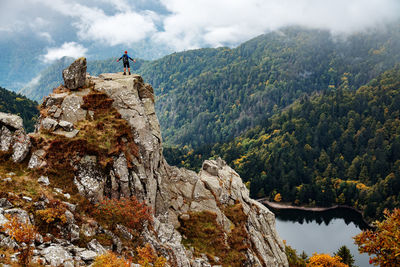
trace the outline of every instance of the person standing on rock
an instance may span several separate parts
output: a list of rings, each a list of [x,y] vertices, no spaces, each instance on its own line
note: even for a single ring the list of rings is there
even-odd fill
[[[117,61],[118,62],[122,59],[123,61],[124,71],[123,75],[126,75],[126,68],[128,68],[129,75],[131,75],[129,61],[129,59],[136,63],[136,60],[135,60],[128,56],[128,54],[126,50],[124,53]]]

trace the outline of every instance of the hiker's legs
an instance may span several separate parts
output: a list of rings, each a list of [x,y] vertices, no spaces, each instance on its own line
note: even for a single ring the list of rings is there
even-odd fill
[[[124,66],[124,76],[126,73],[126,68]]]
[[[131,75],[130,68],[128,66],[129,75]]]

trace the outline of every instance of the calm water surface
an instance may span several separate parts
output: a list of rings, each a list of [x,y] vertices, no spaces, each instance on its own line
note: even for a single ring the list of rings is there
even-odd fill
[[[369,227],[363,221],[361,215],[354,211],[347,209],[338,209],[321,212],[316,212],[293,210],[277,210],[267,207],[276,214],[276,228],[278,233],[282,239],[287,241],[287,244],[296,249],[299,255],[304,250],[309,257],[315,252],[322,253],[327,253],[331,255],[339,249],[342,245],[346,245],[350,250],[355,260],[355,264],[360,267],[373,266],[369,264],[369,256],[366,254],[359,254],[357,246],[354,243],[352,237],[360,233],[362,229]]]

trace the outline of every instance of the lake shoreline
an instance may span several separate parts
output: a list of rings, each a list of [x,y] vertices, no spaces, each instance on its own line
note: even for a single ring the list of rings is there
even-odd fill
[[[336,205],[328,207],[315,207],[297,206],[287,203],[280,203],[268,201],[265,197],[261,199],[257,199],[257,201],[265,205],[270,208],[278,210],[298,210],[316,212],[321,212],[338,209],[342,208],[347,209],[349,209],[356,212],[360,214],[362,219],[366,225],[367,225],[371,228],[375,228],[372,224],[365,220],[361,211],[351,206],[345,205]]]

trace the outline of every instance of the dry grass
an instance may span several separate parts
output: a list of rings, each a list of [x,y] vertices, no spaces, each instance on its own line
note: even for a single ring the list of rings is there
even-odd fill
[[[71,163],[77,162],[83,155],[92,155],[96,156],[100,166],[107,172],[113,163],[113,156],[117,156],[123,151],[130,167],[133,157],[139,158],[139,149],[135,142],[130,128],[128,124],[112,106],[113,100],[109,98],[106,94],[98,92],[92,90],[89,94],[83,97],[84,103],[81,107],[94,112],[94,117],[78,122],[74,127],[79,130],[78,135],[71,139],[48,132],[42,130],[40,134],[31,134],[33,147],[46,149],[46,154],[45,158],[48,164],[46,168],[38,172],[42,174],[49,176],[51,183],[71,194],[77,194],[77,189],[73,185],[74,171]]]
[[[190,212],[190,220],[180,220],[181,226],[178,230],[187,238],[183,238],[183,244],[187,247],[193,247],[196,256],[200,256],[204,252],[209,259],[211,264],[222,264],[224,266],[243,266],[244,262],[246,259],[245,252],[249,247],[249,240],[247,232],[245,228],[245,224],[247,217],[243,212],[242,205],[238,204],[225,209],[229,214],[234,225],[232,227],[232,231],[226,236],[222,227],[216,222],[217,214],[208,211],[198,212]],[[221,262],[215,262],[215,257],[220,258]]]
[[[62,85],[58,86],[58,87],[53,89],[53,93],[58,94],[69,92],[70,92],[70,90],[64,86]]]

